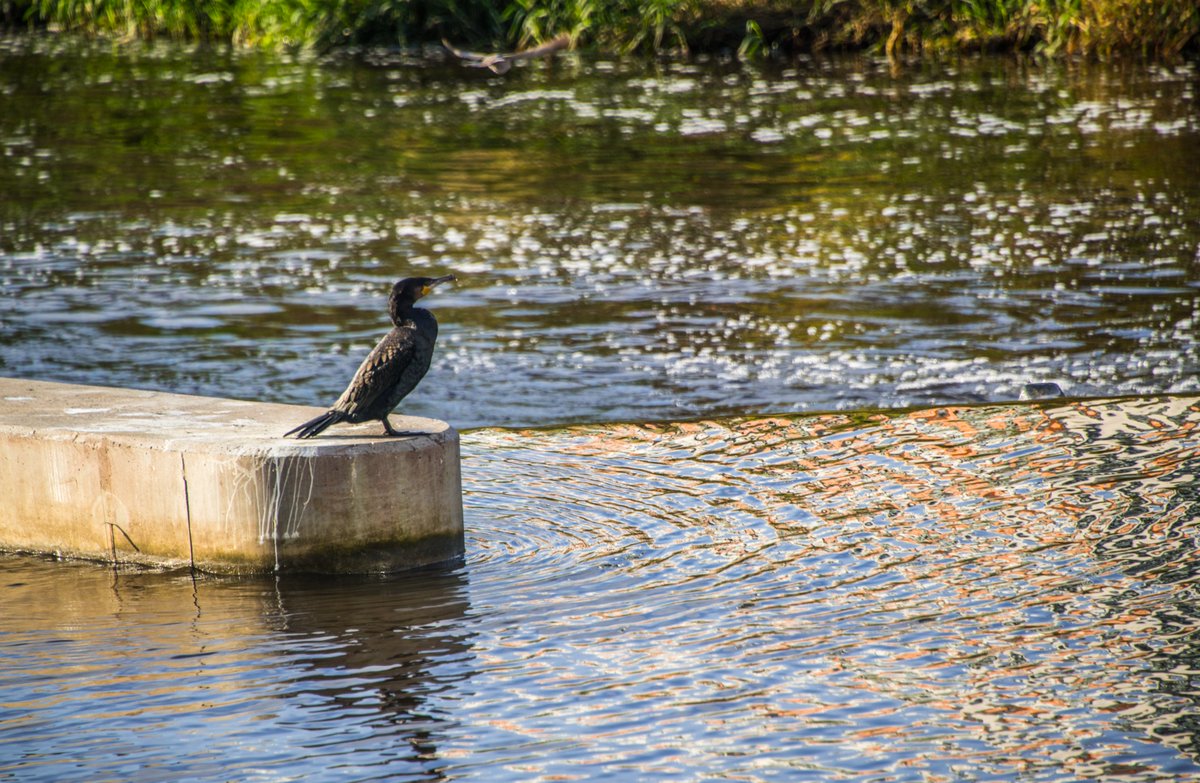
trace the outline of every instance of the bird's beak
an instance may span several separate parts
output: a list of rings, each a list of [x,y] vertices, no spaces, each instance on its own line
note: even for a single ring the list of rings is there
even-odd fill
[[[455,281],[456,279],[454,275],[447,275],[442,277],[436,278],[422,288],[422,296],[426,296],[432,291],[434,287],[442,283]]]

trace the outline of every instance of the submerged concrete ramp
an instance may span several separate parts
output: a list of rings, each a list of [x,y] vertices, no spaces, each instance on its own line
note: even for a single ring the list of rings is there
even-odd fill
[[[423,435],[387,438],[378,422],[354,426],[340,425],[311,440],[283,439],[282,434],[322,409],[134,390],[0,378],[0,549],[165,566],[190,566],[210,572],[298,571],[332,573],[385,572],[450,560],[464,551],[458,433],[444,422],[416,417],[392,416],[394,427]]]

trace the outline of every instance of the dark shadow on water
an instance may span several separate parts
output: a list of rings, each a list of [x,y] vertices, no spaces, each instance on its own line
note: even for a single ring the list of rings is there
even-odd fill
[[[433,568],[391,577],[367,578],[281,578],[274,607],[265,607],[264,617],[275,621],[281,633],[309,638],[327,638],[338,651],[336,657],[321,656],[297,667],[296,688],[307,694],[322,696],[346,710],[361,710],[366,705],[394,729],[394,742],[405,741],[411,748],[407,755],[396,750],[398,759],[437,769],[439,725],[453,716],[433,714],[426,708],[425,693],[449,688],[471,676],[470,634],[462,629],[462,619],[469,610],[463,571]],[[455,668],[452,675],[434,676],[432,666]],[[359,675],[370,681],[347,686],[343,679]]]

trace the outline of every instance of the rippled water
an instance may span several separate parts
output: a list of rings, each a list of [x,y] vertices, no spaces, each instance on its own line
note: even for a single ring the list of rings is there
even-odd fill
[[[459,428],[679,418],[1013,399],[1023,382],[1053,379],[1079,395],[1188,391],[1200,388],[1197,294],[1200,289],[1200,129],[1195,66],[1042,65],[999,58],[932,64],[896,74],[875,61],[798,62],[789,67],[561,58],[553,68],[537,62],[500,78],[428,57],[378,53],[356,59],[307,60],[261,54],[21,39],[0,43],[0,373],[312,404],[333,400],[386,323],[383,300],[393,279],[414,272],[456,272],[461,283],[431,300],[444,326],[433,375],[408,404],[409,412],[447,419]]]
[[[1154,780],[1200,778],[1197,516],[1200,247],[1200,131],[1195,66],[1056,65],[992,59],[931,64],[895,74],[876,61],[799,61],[789,66],[562,59],[494,77],[424,56],[379,53],[328,61],[175,47],[118,47],[47,38],[0,40],[0,374],[316,404],[333,399],[385,324],[381,303],[390,281],[409,272],[455,272],[460,284],[430,300],[444,326],[433,371],[404,409],[463,428],[468,555],[455,567],[376,580],[229,580],[0,556],[0,781],[259,780]],[[1033,380],[1057,380],[1075,394],[1140,393],[1140,399],[1020,407],[959,405],[1009,397]]]
[[[1035,407],[942,408],[899,414],[844,414],[523,431],[481,429],[463,439],[468,549],[465,562],[446,570],[369,580],[236,580],[157,573],[114,573],[102,566],[5,557],[0,578],[0,779],[35,780],[855,780],[1179,780],[1200,777],[1200,687],[1199,398],[1178,397]]]

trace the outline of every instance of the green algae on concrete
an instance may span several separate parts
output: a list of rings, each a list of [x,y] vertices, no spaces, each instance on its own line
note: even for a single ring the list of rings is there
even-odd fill
[[[385,438],[378,423],[339,427],[320,438],[303,441],[281,438],[282,433],[317,412],[312,408],[144,391],[0,378],[0,511],[0,548],[162,566],[190,566],[213,572],[300,571],[338,573],[387,572],[455,559],[463,553],[463,536],[458,434],[444,422],[414,417],[392,417],[399,429],[427,433],[416,437]]]

